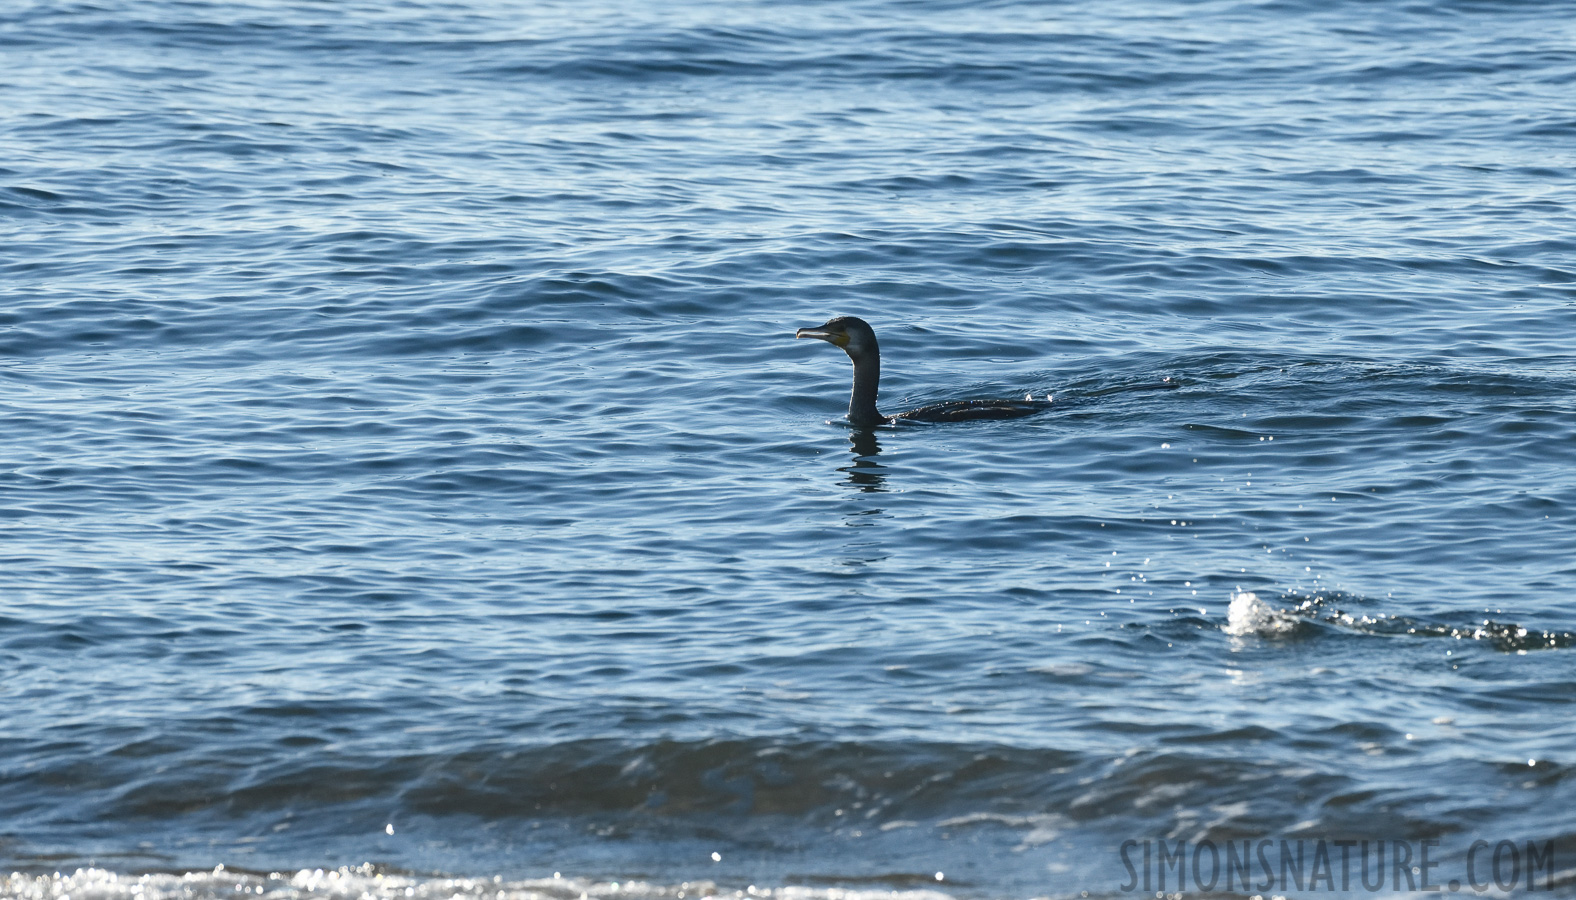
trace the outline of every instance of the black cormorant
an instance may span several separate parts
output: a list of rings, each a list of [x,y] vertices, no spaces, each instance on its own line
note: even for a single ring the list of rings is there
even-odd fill
[[[943,422],[1016,418],[1034,414],[1051,407],[1049,394],[1044,401],[1026,397],[1022,400],[977,400],[947,401],[888,416],[878,411],[876,401],[880,371],[879,347],[873,330],[869,324],[857,317],[842,316],[831,319],[820,327],[798,329],[796,338],[813,338],[827,341],[843,349],[851,359],[854,369],[852,392],[848,412],[848,421],[856,427],[866,428],[899,422]]]

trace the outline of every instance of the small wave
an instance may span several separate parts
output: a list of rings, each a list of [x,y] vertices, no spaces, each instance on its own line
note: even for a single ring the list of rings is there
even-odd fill
[[[1233,636],[1285,637],[1295,634],[1305,623],[1318,622],[1355,632],[1377,635],[1401,635],[1481,641],[1496,649],[1509,652],[1576,647],[1576,631],[1547,631],[1487,619],[1471,624],[1458,624],[1390,614],[1370,614],[1343,610],[1337,603],[1345,600],[1349,606],[1361,602],[1360,598],[1334,593],[1306,596],[1287,593],[1281,599],[1290,605],[1278,609],[1251,592],[1233,593],[1224,632]]]
[[[1293,633],[1301,623],[1298,617],[1278,610],[1262,600],[1253,592],[1240,592],[1233,594],[1228,611],[1228,622],[1224,629],[1226,633],[1235,636],[1256,635],[1266,637],[1282,637]]]

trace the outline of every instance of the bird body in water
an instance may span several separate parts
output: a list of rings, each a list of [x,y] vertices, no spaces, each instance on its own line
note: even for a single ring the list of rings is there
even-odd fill
[[[876,403],[880,370],[879,347],[873,329],[863,320],[849,315],[831,319],[820,327],[797,329],[796,338],[812,338],[827,341],[844,350],[851,359],[854,369],[853,384],[848,413],[849,423],[864,428],[901,422],[925,422],[930,423],[1017,418],[1037,413],[1051,407],[1049,394],[1043,402],[1027,397],[1022,400],[974,400],[950,401],[929,405],[892,416],[881,414]]]

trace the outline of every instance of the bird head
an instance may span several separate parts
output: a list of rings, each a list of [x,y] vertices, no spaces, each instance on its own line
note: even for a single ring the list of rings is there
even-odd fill
[[[839,316],[818,327],[797,329],[796,338],[812,338],[826,341],[845,350],[852,357],[857,357],[876,350],[877,346],[873,329],[862,319],[850,316]]]

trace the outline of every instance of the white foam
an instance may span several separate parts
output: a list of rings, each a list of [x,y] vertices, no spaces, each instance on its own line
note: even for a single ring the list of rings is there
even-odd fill
[[[231,871],[221,865],[212,870],[173,874],[124,874],[97,868],[78,869],[73,874],[33,875],[15,873],[0,876],[0,897],[9,900],[232,900],[238,895],[252,895],[263,900],[884,900],[955,900],[951,895],[935,889],[851,889],[795,886],[729,889],[705,880],[668,885],[638,881],[600,882],[563,877],[510,881],[500,878],[428,878],[383,874],[370,865],[263,874]]]
[[[1271,637],[1288,635],[1298,626],[1298,618],[1274,608],[1262,600],[1253,592],[1239,592],[1232,595],[1228,613],[1228,620],[1223,629],[1228,635],[1239,636],[1255,635]]]

